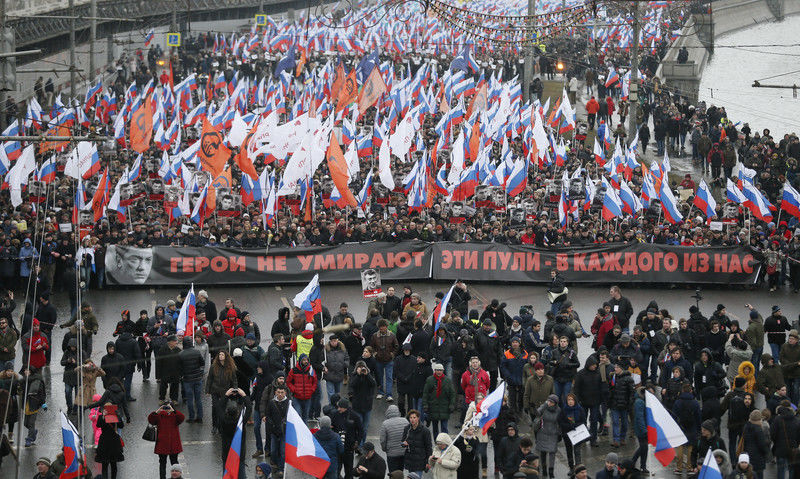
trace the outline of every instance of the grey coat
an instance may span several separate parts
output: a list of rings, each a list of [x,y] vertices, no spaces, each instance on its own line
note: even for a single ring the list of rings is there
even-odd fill
[[[326,357],[326,364],[327,371],[324,375],[324,379],[329,381],[338,383],[343,381],[346,372],[349,365],[349,356],[342,342],[340,341],[337,348],[331,348],[330,344],[325,345]]]
[[[748,344],[746,349],[742,350],[734,347],[729,339],[725,346],[725,351],[730,359],[730,362],[728,366],[727,377],[730,383],[732,385],[738,372],[739,365],[744,361],[750,361],[752,358],[752,350]]]
[[[535,447],[538,452],[556,452],[558,441],[560,434],[560,429],[558,423],[558,417],[561,409],[557,406],[549,407],[547,403],[540,405],[537,411],[536,422],[540,418],[544,421],[541,429],[536,435]]]
[[[405,418],[400,415],[398,406],[394,405],[390,405],[387,409],[385,415],[385,419],[380,428],[379,434],[381,447],[388,457],[402,457],[405,453],[405,448],[401,445],[403,433],[405,428],[409,423]]]

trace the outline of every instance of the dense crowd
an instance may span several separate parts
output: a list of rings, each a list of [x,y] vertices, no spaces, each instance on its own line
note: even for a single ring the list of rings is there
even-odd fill
[[[42,376],[53,359],[62,365],[67,410],[74,421],[90,421],[94,432],[86,441],[96,444],[94,460],[102,466],[104,477],[116,477],[117,463],[125,460],[118,430],[131,420],[132,382],[157,380],[160,405],[147,419],[158,431],[153,451],[159,456],[160,477],[166,477],[168,460],[173,478],[181,476],[177,456],[181,452],[180,423],[202,423],[221,438],[221,465],[225,462],[241,410],[245,410],[245,435],[255,434],[259,478],[284,469],[284,437],[289,403],[317,431],[313,433],[332,461],[326,477],[417,477],[432,469],[434,477],[467,479],[489,476],[487,455],[492,453],[495,477],[553,477],[557,451],[564,450],[571,477],[588,478],[581,456],[587,448],[608,447],[615,450],[634,437],[639,446],[631,459],[611,451],[594,478],[634,478],[649,474],[645,390],[657,396],[689,440],[677,450],[674,472],[696,474],[710,448],[726,478],[762,478],[766,464],[775,460],[779,479],[800,467],[794,457],[800,443],[800,420],[795,413],[800,394],[800,347],[797,321],[790,320],[776,304],[765,318],[748,304],[744,320],[721,304],[707,317],[696,305],[676,314],[659,307],[657,300],[635,307],[615,285],[594,316],[576,311],[559,277],[549,286],[556,294],[553,308],[539,321],[529,305],[516,309],[494,298],[482,311],[473,308],[469,286],[457,282],[442,322],[435,326],[432,312],[445,295],[437,293],[429,305],[407,285],[400,294],[392,286],[369,303],[366,319],[355,319],[344,302],[332,312],[326,307],[309,322],[301,309],[281,308],[269,331],[230,297],[218,306],[203,289],[197,293],[195,334],[177,336],[176,323],[186,292],[136,316],[126,308],[113,331],[100,328],[88,302],[68,321],[60,320],[46,290],[18,316],[13,299],[0,312],[0,411],[5,411],[5,445],[17,427],[26,427],[25,447],[37,443],[37,413],[48,404],[46,381],[56,387],[56,376]],[[498,420],[485,432],[473,422],[478,403],[498,386],[506,389]],[[582,365],[578,357],[579,337],[593,337],[591,353]],[[381,421],[378,445],[366,440],[369,424]],[[100,361],[91,359],[98,338],[109,338]],[[57,476],[65,461],[61,454],[44,466]],[[573,446],[570,432],[586,427],[589,436]],[[68,329],[60,346],[51,342],[55,326]],[[385,418],[373,417],[373,407],[386,401]],[[203,411],[202,396],[211,396],[212,411]],[[247,452],[243,441],[240,450],[242,475]]]

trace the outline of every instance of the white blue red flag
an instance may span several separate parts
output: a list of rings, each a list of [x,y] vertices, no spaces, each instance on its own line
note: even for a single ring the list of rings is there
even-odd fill
[[[75,427],[61,410],[61,419],[63,446],[64,461],[65,465],[64,469],[59,477],[61,479],[73,479],[81,477],[85,472],[80,461],[85,456],[80,437]]]
[[[321,299],[319,279],[318,274],[315,274],[313,278],[303,290],[294,297],[293,302],[294,305],[304,311],[306,315],[306,322],[311,323],[315,314],[321,314],[322,310],[321,305]]]
[[[708,448],[707,452],[699,473],[698,479],[722,479],[723,477],[720,469],[713,454],[712,449],[714,448]]]
[[[654,455],[665,468],[671,463],[675,456],[675,448],[687,443],[688,441],[685,435],[671,415],[658,399],[651,392],[646,392],[646,419],[647,425],[648,443],[655,447]]]
[[[324,477],[330,465],[330,458],[311,432],[295,409],[290,403],[287,413],[285,440],[285,464],[320,479]]]
[[[701,180],[697,191],[695,194],[693,202],[694,206],[698,207],[708,219],[716,216],[716,202],[711,193],[705,180]]]
[[[193,283],[181,307],[176,324],[176,332],[184,332],[184,336],[188,336],[193,338],[194,334],[195,317],[196,317],[195,307],[196,303]]]
[[[455,285],[454,284],[440,302],[436,306],[433,313],[434,323],[434,335],[442,323],[444,317],[447,313],[447,307],[452,296]]]
[[[235,432],[225,463],[224,473],[222,479],[239,479],[239,475],[241,456],[243,437],[243,422],[245,411],[245,409],[243,409],[238,420],[236,432]]]
[[[800,193],[790,185],[787,181],[784,185],[784,189],[781,201],[781,209],[794,216],[800,218]]]
[[[477,406],[477,410],[473,420],[473,424],[481,429],[483,435],[487,434],[488,430],[497,419],[499,415],[502,404],[505,391],[505,382],[501,382],[499,386],[481,401]]]

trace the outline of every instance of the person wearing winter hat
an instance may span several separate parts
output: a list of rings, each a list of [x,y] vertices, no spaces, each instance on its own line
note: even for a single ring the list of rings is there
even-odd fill
[[[739,454],[736,465],[734,466],[733,471],[729,477],[735,479],[747,479],[755,477],[754,472],[750,463],[750,458],[748,453],[744,452]]]
[[[574,476],[572,476],[576,479],[589,479],[588,472],[588,470],[586,466],[582,464],[577,464],[579,465],[576,465],[573,471]]]
[[[322,479],[336,479],[338,474],[339,466],[338,457],[344,453],[344,446],[340,435],[331,429],[332,422],[330,417],[326,416],[321,416],[319,420],[319,429],[314,435],[314,437],[329,457],[330,463],[326,473]]]
[[[523,372],[525,365],[528,361],[528,353],[521,347],[522,341],[520,337],[516,335],[510,339],[510,347],[504,353],[501,359],[500,366],[500,371],[501,377],[507,382],[507,392],[509,399],[509,404],[514,412],[521,412],[523,408],[523,397],[524,393]]]
[[[595,479],[618,479],[617,466],[619,459],[618,454],[614,452],[611,452],[606,455],[604,463],[604,468],[599,471],[594,475]]]
[[[287,378],[286,383],[292,394],[292,401],[293,405],[305,422],[309,418],[311,409],[312,401],[311,399],[318,386],[318,379],[316,373],[312,370],[308,356],[305,354],[301,354],[298,362],[291,370]]]
[[[170,479],[182,479],[182,466],[179,464],[173,464],[170,469]]]
[[[634,463],[629,459],[625,459],[620,462],[618,466],[619,474],[619,479],[639,479],[639,471],[635,467]]]
[[[749,414],[749,420],[744,426],[742,433],[742,437],[743,451],[748,454],[750,465],[753,471],[753,476],[758,479],[762,478],[766,465],[770,441],[764,432],[761,422],[763,418],[760,410],[756,409]]]
[[[788,387],[790,398],[793,403],[797,404],[800,397],[800,369],[797,365],[800,361],[800,335],[796,329],[792,329],[789,333],[787,341],[781,348],[779,360],[783,369],[784,379]]]
[[[269,479],[272,470],[269,464],[265,462],[261,462],[256,465],[255,474],[256,472],[255,479]]]
[[[37,473],[33,477],[33,479],[55,479],[55,475],[51,471],[51,461],[47,458],[41,457],[36,461]]]
[[[717,422],[713,419],[708,419],[702,422],[700,435],[695,446],[691,449],[689,465],[695,469],[689,471],[691,472],[698,473],[709,449],[712,451],[719,449],[726,450],[725,443],[719,436],[717,429]]]

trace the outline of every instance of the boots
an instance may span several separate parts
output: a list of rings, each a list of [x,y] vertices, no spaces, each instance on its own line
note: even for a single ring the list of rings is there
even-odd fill
[[[550,467],[548,470],[548,474],[549,478],[554,478],[554,467]]]

